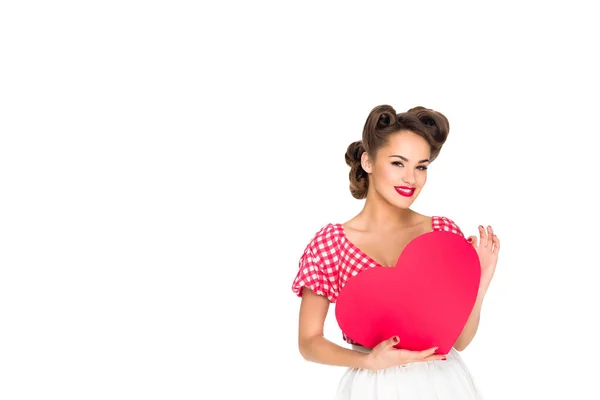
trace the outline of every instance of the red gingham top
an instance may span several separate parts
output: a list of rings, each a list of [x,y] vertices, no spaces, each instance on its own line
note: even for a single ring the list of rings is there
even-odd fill
[[[346,238],[342,224],[334,224],[330,223],[320,229],[307,246],[299,262],[299,269],[292,285],[292,290],[297,296],[302,297],[302,287],[307,287],[317,294],[327,297],[331,303],[335,303],[340,291],[351,276],[357,275],[360,271],[381,265],[362,251]],[[447,231],[464,236],[459,227],[450,218],[438,216],[432,216],[432,231]],[[348,337],[343,332],[343,339],[350,344],[359,344]]]

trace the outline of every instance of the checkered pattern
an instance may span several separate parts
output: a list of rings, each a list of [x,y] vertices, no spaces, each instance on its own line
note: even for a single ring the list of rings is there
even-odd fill
[[[303,287],[307,287],[317,294],[327,297],[331,303],[335,303],[340,292],[350,277],[356,276],[360,271],[380,265],[348,240],[344,233],[342,224],[328,224],[319,230],[306,248],[299,262],[299,269],[292,285],[292,291],[301,298]],[[438,216],[432,216],[432,231],[447,231],[464,236],[459,227],[450,218]],[[350,344],[358,344],[343,333],[343,339]]]

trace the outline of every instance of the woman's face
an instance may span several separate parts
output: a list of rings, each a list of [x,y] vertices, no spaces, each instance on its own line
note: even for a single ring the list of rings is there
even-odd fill
[[[369,192],[373,190],[391,204],[400,208],[409,208],[419,194],[427,179],[427,168],[429,164],[430,146],[424,138],[410,131],[403,130],[390,135],[388,144],[377,151],[376,160],[370,160],[367,154],[363,153],[361,161],[363,168],[369,175]]]

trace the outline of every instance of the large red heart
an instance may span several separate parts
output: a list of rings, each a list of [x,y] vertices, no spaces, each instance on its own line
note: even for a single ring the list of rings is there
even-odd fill
[[[444,231],[433,231],[417,237],[406,246],[398,260],[395,268],[375,267],[363,271],[348,280],[338,296],[335,313],[340,328],[348,337],[366,347],[373,348],[379,343],[396,335],[400,337],[400,342],[396,347],[412,350],[422,350],[438,346],[437,353],[447,354],[460,335],[474,306],[479,288],[481,268],[478,255],[473,247],[462,236]]]

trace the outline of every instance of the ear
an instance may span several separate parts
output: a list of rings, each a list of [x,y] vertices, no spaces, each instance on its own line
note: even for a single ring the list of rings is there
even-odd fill
[[[361,156],[361,165],[363,169],[364,170],[368,173],[370,174],[372,171],[372,163],[369,157],[367,152],[365,150]]]

